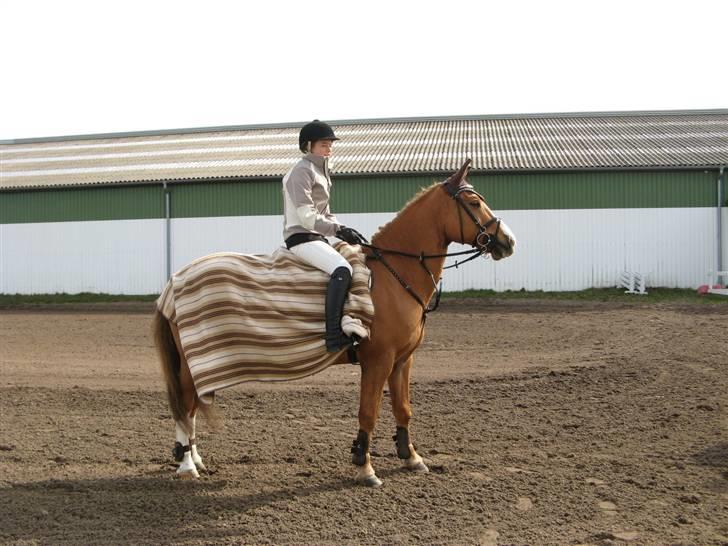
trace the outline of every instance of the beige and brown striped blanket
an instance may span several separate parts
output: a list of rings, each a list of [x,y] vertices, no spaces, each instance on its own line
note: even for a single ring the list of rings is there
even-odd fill
[[[157,301],[157,307],[165,317],[177,325],[184,354],[190,367],[198,394],[206,402],[205,396],[217,390],[247,381],[270,381],[298,379],[319,372],[333,364],[339,355],[326,352],[324,339],[325,325],[325,296],[329,275],[302,262],[282,246],[270,255],[247,255],[235,253],[217,253],[200,258],[174,274]],[[352,286],[345,305],[345,314],[360,319],[368,329],[375,314],[369,290],[370,272],[358,247],[339,242],[335,247],[353,266]]]

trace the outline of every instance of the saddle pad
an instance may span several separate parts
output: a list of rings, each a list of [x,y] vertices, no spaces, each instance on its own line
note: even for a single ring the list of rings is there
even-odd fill
[[[277,381],[298,379],[320,372],[332,364],[341,353],[327,353],[325,346],[325,297],[329,275],[301,261],[283,246],[270,255],[248,255],[228,252],[212,254],[196,260],[173,275],[157,301],[157,307],[166,318],[177,325],[184,354],[190,368],[198,395],[204,403],[210,400],[205,397],[217,390],[247,381]],[[358,247],[339,242],[334,248],[353,266],[352,284],[344,309],[344,313],[360,320],[369,330],[374,313],[369,287],[370,272],[365,263],[365,257]]]

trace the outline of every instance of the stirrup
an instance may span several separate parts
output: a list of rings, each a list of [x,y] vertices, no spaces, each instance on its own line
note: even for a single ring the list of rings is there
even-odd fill
[[[341,328],[345,335],[351,337],[357,336],[355,337],[359,340],[368,338],[369,332],[359,319],[356,319],[348,315],[344,315],[341,320]]]

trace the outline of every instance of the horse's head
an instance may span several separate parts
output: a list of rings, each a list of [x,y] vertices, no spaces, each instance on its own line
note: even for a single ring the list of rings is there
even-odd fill
[[[442,187],[452,199],[455,205],[446,216],[445,223],[446,238],[450,241],[455,241],[470,245],[490,254],[494,260],[499,260],[513,254],[516,244],[516,239],[506,224],[499,218],[495,216],[483,198],[466,179],[472,161],[468,159],[457,172],[442,183]]]

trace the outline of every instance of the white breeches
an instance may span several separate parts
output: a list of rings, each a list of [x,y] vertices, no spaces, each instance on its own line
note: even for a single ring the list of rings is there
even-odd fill
[[[299,244],[291,248],[290,251],[302,260],[311,265],[331,275],[338,267],[346,267],[352,274],[352,267],[334,248],[322,241],[310,241],[308,242]]]

